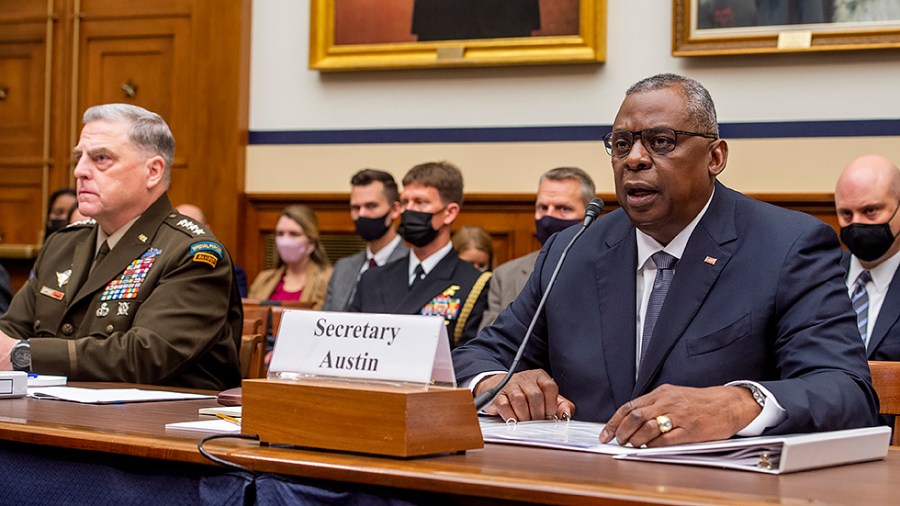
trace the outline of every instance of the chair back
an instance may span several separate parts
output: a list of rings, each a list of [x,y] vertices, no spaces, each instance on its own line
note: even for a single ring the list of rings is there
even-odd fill
[[[873,386],[880,400],[880,413],[888,415],[900,415],[900,367],[900,362],[884,361],[869,361],[869,365],[871,373]],[[900,445],[900,416],[897,416],[894,421],[892,445]]]
[[[240,354],[239,355],[241,369],[242,379],[246,379],[261,378],[265,377],[265,371],[264,358],[265,352],[263,335],[258,334],[248,334],[242,335]]]

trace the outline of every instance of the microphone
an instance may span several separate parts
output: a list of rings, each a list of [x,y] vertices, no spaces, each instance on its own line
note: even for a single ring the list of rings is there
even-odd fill
[[[490,403],[500,391],[507,385],[519,363],[536,324],[538,317],[541,313],[563,263],[569,250],[585,231],[590,224],[600,215],[604,206],[604,201],[596,196],[587,206],[583,222],[580,228],[566,246],[557,262],[532,319],[526,331],[525,336],[519,347],[512,363],[501,382],[494,387],[477,396],[474,400],[476,411],[480,411]]]

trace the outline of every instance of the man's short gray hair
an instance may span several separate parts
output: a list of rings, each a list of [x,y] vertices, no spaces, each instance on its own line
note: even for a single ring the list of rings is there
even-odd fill
[[[596,195],[595,185],[591,177],[582,169],[575,167],[559,167],[550,170],[542,175],[539,181],[539,184],[545,180],[561,181],[568,180],[573,180],[577,181],[580,187],[582,200],[585,208]]]
[[[114,103],[95,106],[88,108],[83,115],[83,124],[95,121],[125,121],[129,123],[128,136],[130,141],[138,148],[150,156],[161,156],[165,162],[165,182],[170,183],[171,169],[174,159],[175,140],[168,125],[160,115],[135,105],[119,103]]]
[[[679,86],[687,99],[687,110],[689,117],[695,121],[700,133],[712,133],[719,137],[719,131],[716,112],[713,100],[707,89],[699,82],[684,76],[670,73],[665,73],[646,78],[632,85],[626,92],[626,96],[636,93],[658,90],[672,86]]]

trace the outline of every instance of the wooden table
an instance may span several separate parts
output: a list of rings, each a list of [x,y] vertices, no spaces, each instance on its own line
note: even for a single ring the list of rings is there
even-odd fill
[[[404,460],[343,453],[257,446],[251,441],[230,440],[209,442],[206,447],[214,454],[258,471],[307,478],[432,493],[467,504],[481,501],[493,504],[505,501],[553,504],[635,504],[807,504],[811,502],[834,504],[896,504],[900,495],[900,448],[890,450],[887,460],[779,476],[687,466],[616,461],[607,456],[586,453],[489,444],[484,449],[458,454]],[[212,466],[195,448],[200,435],[164,430],[165,423],[200,419],[198,408],[216,405],[214,400],[165,402],[102,406],[23,398],[0,400],[0,440]]]

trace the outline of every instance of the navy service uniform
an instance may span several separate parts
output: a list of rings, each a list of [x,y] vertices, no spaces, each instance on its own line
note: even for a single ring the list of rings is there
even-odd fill
[[[443,316],[452,348],[473,338],[477,333],[482,316],[487,305],[487,289],[491,274],[478,271],[470,263],[460,260],[452,248],[421,281],[409,287],[409,256],[366,271],[360,279],[354,300],[349,310],[353,312],[435,315]]]
[[[116,381],[211,389],[231,388],[240,384],[238,353],[242,326],[242,309],[228,253],[211,233],[185,216],[175,212],[165,194],[142,214],[104,259],[91,271],[99,226],[92,219],[74,224],[51,236],[44,245],[28,281],[13,300],[9,311],[0,321],[0,330],[14,338],[31,338],[32,368],[37,373],[63,375],[74,381]]]

